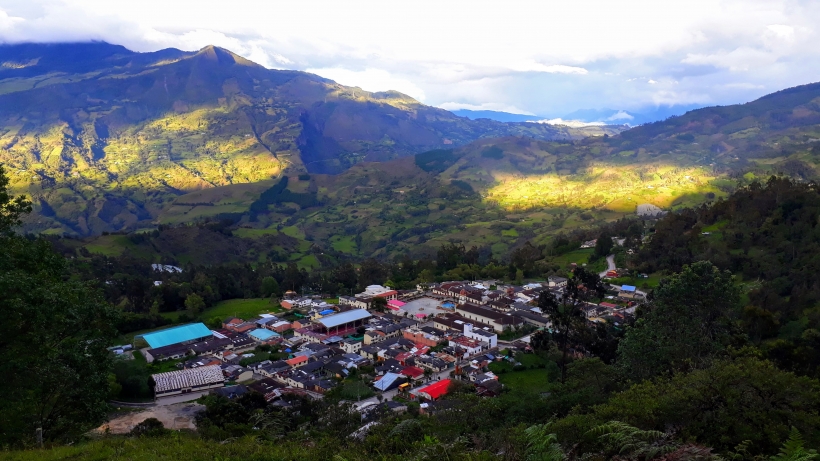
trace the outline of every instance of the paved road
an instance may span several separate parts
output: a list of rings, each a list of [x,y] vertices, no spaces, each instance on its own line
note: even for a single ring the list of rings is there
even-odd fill
[[[599,274],[600,277],[603,278],[605,277],[607,272],[611,270],[615,270],[616,269],[615,260],[614,261],[615,256],[614,254],[610,254],[606,259],[608,267],[607,269],[600,273]]]

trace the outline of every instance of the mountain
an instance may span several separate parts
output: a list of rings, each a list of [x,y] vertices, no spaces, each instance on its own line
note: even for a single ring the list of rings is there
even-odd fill
[[[662,105],[652,108],[648,108],[639,112],[623,110],[605,109],[584,109],[575,111],[562,117],[565,120],[575,120],[589,123],[626,124],[633,126],[664,120],[670,117],[682,115],[687,112],[693,110],[703,107],[702,105]]]
[[[29,44],[0,46],[0,161],[7,166],[14,190],[32,195],[39,214],[28,223],[32,231],[86,235],[121,229],[132,229],[151,222],[177,195],[222,185],[263,181],[287,172],[338,173],[361,161],[383,161],[432,149],[465,144],[483,137],[522,135],[543,139],[580,139],[589,135],[616,134],[618,127],[580,129],[486,120],[472,121],[423,104],[398,92],[370,93],[303,72],[269,70],[219,47],[209,46],[195,53],[169,49],[151,53],[136,53],[119,46],[99,42],[79,44]]]
[[[468,118],[472,120],[485,119],[493,120],[503,122],[524,122],[540,120],[544,118],[534,115],[525,115],[499,111],[483,110],[473,110],[461,109],[452,111],[455,115]]]

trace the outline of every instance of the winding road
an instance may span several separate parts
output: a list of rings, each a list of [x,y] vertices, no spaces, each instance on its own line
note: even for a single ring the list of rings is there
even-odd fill
[[[614,261],[615,255],[613,254],[609,254],[606,259],[608,267],[607,269],[600,273],[599,274],[600,277],[603,278],[605,277],[608,271],[614,270],[616,269],[615,260]]]

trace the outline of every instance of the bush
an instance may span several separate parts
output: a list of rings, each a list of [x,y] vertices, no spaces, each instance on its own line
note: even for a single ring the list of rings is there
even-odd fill
[[[168,431],[158,419],[154,418],[147,418],[147,419],[139,423],[131,430],[130,435],[137,437],[160,437],[166,434]]]

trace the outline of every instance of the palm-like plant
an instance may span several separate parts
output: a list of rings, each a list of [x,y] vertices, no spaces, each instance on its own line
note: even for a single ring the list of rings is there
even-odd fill
[[[597,436],[599,440],[605,444],[608,451],[623,457],[631,459],[650,460],[674,451],[678,448],[678,444],[673,441],[670,434],[658,431],[640,429],[619,421],[611,421],[590,430],[589,434]]]
[[[790,433],[789,437],[778,454],[770,458],[770,461],[808,461],[818,459],[819,455],[816,450],[804,448],[804,441],[801,434],[796,428],[792,427]]]
[[[527,461],[562,461],[568,459],[557,440],[557,436],[549,432],[547,424],[533,425],[525,430],[525,436],[527,443]]]

